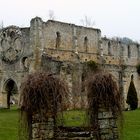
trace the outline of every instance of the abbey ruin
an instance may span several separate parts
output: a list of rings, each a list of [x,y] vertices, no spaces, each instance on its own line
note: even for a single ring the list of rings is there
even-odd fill
[[[117,82],[121,92],[124,99],[125,106],[127,107],[126,100],[129,86],[132,76],[134,79],[134,83],[138,94],[139,104],[140,107],[140,78],[137,72],[136,66],[140,61],[140,44],[135,43],[127,44],[123,44],[122,42],[115,40],[111,40],[106,38],[102,38],[100,30],[61,22],[55,21],[50,20],[44,23],[41,18],[37,17],[31,20],[30,27],[24,28],[20,28],[16,26],[11,26],[4,28],[0,30],[0,96],[0,107],[9,107],[10,98],[15,98],[18,100],[20,93],[20,89],[21,83],[24,77],[29,73],[39,70],[49,71],[54,74],[59,75],[62,79],[66,81],[69,87],[70,91],[70,103],[73,99],[74,106],[78,107],[80,102],[86,104],[85,96],[82,90],[83,73],[84,67],[84,63],[91,60],[97,63],[103,70],[113,74]]]

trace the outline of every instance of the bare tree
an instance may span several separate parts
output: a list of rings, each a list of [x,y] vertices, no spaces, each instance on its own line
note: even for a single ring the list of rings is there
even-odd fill
[[[81,21],[82,25],[86,27],[93,27],[95,25],[95,21],[93,21],[90,17],[86,16],[85,15],[83,19],[81,19]]]
[[[53,10],[49,10],[49,18],[50,20],[54,20],[55,19],[54,12]]]

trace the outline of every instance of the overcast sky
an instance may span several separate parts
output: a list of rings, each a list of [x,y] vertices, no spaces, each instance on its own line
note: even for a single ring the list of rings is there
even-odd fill
[[[4,26],[14,25],[21,26],[29,26],[31,18],[37,16],[41,17],[44,21],[47,21],[49,16],[49,10],[55,11],[54,12],[54,13],[56,20],[58,20],[70,23],[74,23],[80,25],[82,21],[80,20],[84,18],[84,16],[88,16],[92,21],[96,21],[94,27],[97,28],[101,29],[102,33],[102,36],[106,35],[108,37],[116,36],[133,38],[131,39],[136,40],[140,40],[140,0],[0,0],[0,22],[4,21],[3,22]]]

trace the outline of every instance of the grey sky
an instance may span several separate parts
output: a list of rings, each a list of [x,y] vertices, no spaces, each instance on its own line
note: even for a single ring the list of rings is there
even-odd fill
[[[36,17],[34,16],[39,16],[45,21],[49,20],[48,19],[48,11],[53,9],[56,20],[64,21],[65,22],[74,23],[80,25],[81,23],[80,21],[85,15],[91,18],[95,23],[94,27],[96,28],[100,28],[102,32],[102,36],[106,35],[107,36],[109,37],[114,36],[127,37],[131,38],[135,40],[140,40],[140,0],[0,0],[0,21],[3,21],[5,27],[6,26],[12,25],[23,26],[29,26],[31,18]]]

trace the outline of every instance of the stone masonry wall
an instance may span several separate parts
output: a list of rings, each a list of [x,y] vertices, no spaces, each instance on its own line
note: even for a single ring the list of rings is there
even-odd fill
[[[32,117],[32,126],[31,139],[34,140],[44,140],[53,139],[54,137],[54,123],[53,118],[48,118],[48,120],[44,119],[46,118],[42,119],[45,121],[40,121],[40,117],[38,117],[38,114],[34,114]]]
[[[102,108],[102,109],[99,110],[98,116],[99,126],[99,130],[94,130],[90,127],[58,127],[60,126],[55,127],[54,122],[52,118],[50,118],[46,121],[40,122],[40,118],[38,118],[38,115],[33,115],[32,124],[32,140],[46,140],[50,139],[63,140],[99,140],[97,139],[104,140],[118,140],[120,139],[119,134],[119,132],[117,124],[117,118],[115,118],[112,116],[112,112],[109,112]]]
[[[134,74],[134,81],[138,95],[139,101],[140,99],[140,92],[139,87],[140,79],[137,73],[136,66],[140,61],[140,44],[134,43],[128,44],[124,44],[118,41],[113,40],[105,38],[101,38],[101,33],[100,29],[88,28],[72,24],[49,20],[50,21],[44,22],[41,18],[37,17],[31,20],[30,27],[26,28],[21,28],[14,26],[10,26],[0,30],[0,54],[2,57],[4,52],[6,58],[0,60],[0,105],[6,106],[6,95],[4,95],[5,91],[4,87],[8,80],[11,79],[17,84],[18,90],[20,93],[20,84],[25,75],[32,72],[37,70],[41,70],[42,58],[43,55],[49,56],[56,59],[58,61],[63,62],[82,63],[91,60],[103,66],[104,70],[106,70],[113,74],[116,78],[118,82],[118,85],[123,87],[122,95],[126,98],[131,75]],[[14,42],[14,36],[20,38]],[[6,41],[10,40],[11,44],[7,45]],[[8,51],[9,47],[11,47],[13,51]],[[6,59],[9,61],[9,59],[12,63],[5,62]],[[122,70],[122,66],[126,66],[125,70]],[[44,62],[46,66],[48,62]],[[140,106],[140,101],[138,105]]]
[[[140,50],[140,45],[138,44],[131,44],[127,45],[122,43],[118,41],[112,40],[105,38],[101,38],[101,35],[100,30],[96,29],[86,28],[72,24],[67,24],[59,22],[53,21],[49,21],[45,24],[44,29],[44,33],[46,37],[45,49],[44,49],[46,53],[60,61],[83,62],[87,61],[92,60],[100,64],[105,66],[106,70],[113,74],[117,80],[118,81],[118,85],[123,87],[122,95],[123,95],[125,100],[126,100],[128,88],[129,88],[129,84],[126,84],[126,80],[129,83],[131,75],[135,75],[135,83],[138,95],[138,97],[140,96],[139,87],[140,86],[137,86],[139,82],[139,77],[136,71],[136,66],[139,62]],[[120,78],[121,76],[120,76],[122,69],[121,67],[123,64],[126,68],[126,70],[122,70],[129,75],[127,79],[124,75],[122,75],[122,79]],[[56,33],[59,32],[60,34],[60,43],[58,48],[55,48],[56,44],[57,37]],[[126,102],[125,103],[125,107],[127,107]],[[130,67],[132,67],[132,71]]]

